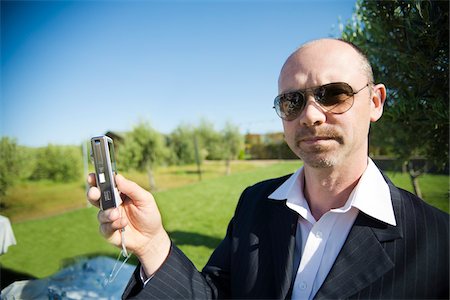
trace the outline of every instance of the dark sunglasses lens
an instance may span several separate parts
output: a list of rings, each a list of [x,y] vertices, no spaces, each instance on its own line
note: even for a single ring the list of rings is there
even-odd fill
[[[303,109],[305,102],[304,97],[301,93],[295,92],[291,92],[293,93],[288,93],[280,95],[275,98],[275,108],[278,115],[283,119],[288,120],[292,120],[296,118],[298,114]]]
[[[344,83],[333,83],[331,84],[325,85],[319,88],[317,92],[317,97],[321,105],[327,107],[331,107],[343,103],[353,95],[353,90],[348,84]]]

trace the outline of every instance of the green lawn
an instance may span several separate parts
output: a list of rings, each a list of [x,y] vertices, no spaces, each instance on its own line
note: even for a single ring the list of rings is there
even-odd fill
[[[434,206],[448,213],[449,211],[449,195],[450,187],[449,176],[441,175],[424,174],[420,176],[419,181],[420,186],[422,193],[422,197],[425,201]],[[413,193],[413,188],[410,180],[408,175],[400,173],[387,172],[388,177],[398,186],[407,190]]]
[[[65,183],[56,183],[48,181],[28,181],[20,182],[7,191],[6,199],[2,203],[2,210],[1,214],[10,218],[13,223],[35,219],[40,219],[59,214],[76,209],[85,208],[87,205],[85,194],[86,188],[84,177],[75,182]],[[199,179],[196,165],[188,165],[186,166],[170,166],[158,168],[155,172],[157,191],[163,191],[179,187],[197,183]],[[207,180],[222,177],[226,172],[225,163],[220,161],[205,161],[202,165],[202,176],[203,180]],[[270,161],[234,161],[232,164],[232,172],[236,173],[254,170],[277,163],[279,161],[274,160]],[[122,172],[126,177],[131,179],[143,187],[149,189],[147,174],[134,171],[129,172]]]
[[[191,258],[196,266],[200,268],[205,264],[211,252],[224,236],[228,222],[232,215],[239,196],[244,188],[256,182],[264,179],[287,174],[296,170],[301,164],[297,161],[285,161],[263,167],[259,166],[237,168],[231,176],[207,175],[203,181],[191,180],[188,185],[164,190],[154,193],[163,216],[165,226],[174,242]],[[7,253],[0,257],[2,267],[41,278],[53,274],[61,268],[79,257],[88,257],[100,255],[106,255],[116,258],[119,250],[107,244],[99,235],[96,217],[97,209],[93,208],[83,208],[50,217],[29,221],[12,223],[18,245],[10,247]],[[426,200],[443,210],[448,212],[448,189],[449,185],[448,176],[426,175],[422,178],[421,186]],[[405,174],[388,174],[394,183],[411,190],[410,184]],[[181,172],[184,177],[195,176],[189,173]],[[76,200],[83,203],[84,195]]]

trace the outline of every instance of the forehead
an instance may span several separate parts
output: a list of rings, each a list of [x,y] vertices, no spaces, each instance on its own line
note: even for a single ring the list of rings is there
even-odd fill
[[[291,90],[302,89],[334,82],[346,82],[352,85],[366,80],[361,65],[361,57],[350,45],[336,40],[325,41],[320,41],[304,46],[292,54],[288,59],[282,69],[279,80],[279,93]]]

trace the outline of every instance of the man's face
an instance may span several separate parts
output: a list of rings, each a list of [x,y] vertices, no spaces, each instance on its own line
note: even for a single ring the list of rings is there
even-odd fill
[[[342,114],[333,114],[322,109],[315,101],[311,93],[306,95],[306,106],[296,119],[289,121],[283,120],[283,124],[286,142],[294,153],[302,159],[306,165],[315,168],[337,167],[341,166],[348,167],[355,163],[367,163],[368,132],[371,118],[371,95],[369,86],[354,96],[354,104],[348,111]],[[356,91],[365,86],[369,81],[361,69],[360,59],[356,51],[348,45],[338,41],[325,40],[307,46],[289,58],[280,76],[279,85],[279,94],[291,91],[315,87],[334,82],[346,82]]]

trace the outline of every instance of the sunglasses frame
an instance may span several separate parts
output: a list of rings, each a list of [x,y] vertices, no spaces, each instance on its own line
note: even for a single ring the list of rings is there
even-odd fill
[[[350,110],[354,103],[354,95],[355,95],[370,85],[370,82],[369,82],[359,90],[355,91],[353,89],[348,83],[342,82],[334,82],[327,84],[306,89],[297,90],[281,94],[277,96],[274,100],[274,108],[278,116],[284,120],[291,121],[297,118],[305,108],[307,102],[306,99],[306,95],[308,92],[312,92],[315,102],[326,112],[337,114],[342,114]],[[323,100],[319,94],[318,94],[320,90],[324,91],[328,87],[337,85],[342,87],[343,92],[345,89],[348,96],[346,99],[333,105],[327,106],[329,107],[323,105]],[[296,108],[297,112],[293,114],[288,116],[284,114],[281,110],[281,103],[280,98],[290,94],[300,94],[303,98],[300,109]],[[352,97],[352,102],[350,106],[345,110],[340,112],[333,112],[334,109],[340,106],[344,103]]]

